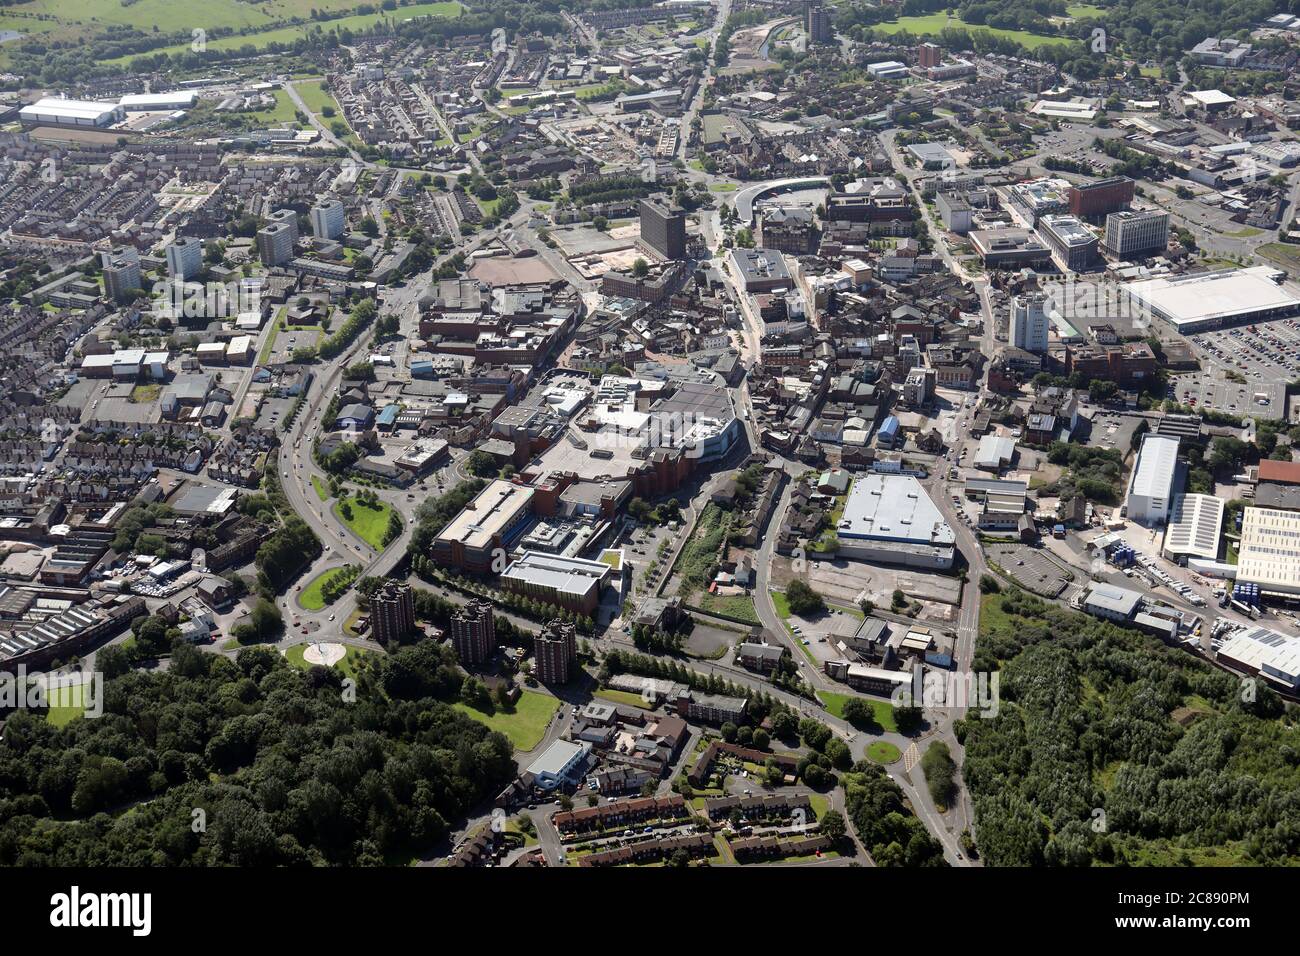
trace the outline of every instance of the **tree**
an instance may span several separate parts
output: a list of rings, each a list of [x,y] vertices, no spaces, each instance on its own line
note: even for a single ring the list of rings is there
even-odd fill
[[[979,582],[979,586],[981,593],[987,594],[998,593],[1001,591],[1001,587],[997,579],[991,575],[986,573],[981,575]]]
[[[644,258],[638,257],[633,264],[632,269],[632,274],[636,279],[645,278],[649,273],[649,264]]]
[[[831,840],[833,844],[839,844],[847,834],[847,825],[842,813],[836,810],[827,810],[819,820],[819,828],[822,834]]]
[[[789,609],[794,614],[806,617],[826,610],[823,597],[803,580],[796,578],[787,587],[785,593]]]

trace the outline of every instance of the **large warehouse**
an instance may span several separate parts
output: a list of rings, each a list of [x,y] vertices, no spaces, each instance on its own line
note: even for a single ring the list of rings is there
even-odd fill
[[[868,473],[857,478],[850,489],[836,531],[840,556],[917,567],[944,569],[953,566],[955,534],[918,480],[913,476]]]
[[[1300,688],[1300,638],[1295,638],[1265,627],[1256,627],[1233,636],[1226,641],[1216,655],[1220,661],[1245,671],[1258,674],[1292,690]]]
[[[19,115],[22,123],[29,126],[45,125],[50,126],[106,128],[125,119],[125,110],[120,104],[47,97],[21,109]]]
[[[1287,595],[1300,595],[1300,512],[1258,507],[1246,507],[1243,512],[1240,544],[1237,565],[1237,581],[1259,584],[1260,592]]]
[[[1260,266],[1245,269],[1225,270],[1186,276],[1164,277],[1131,283],[1123,288],[1133,304],[1165,322],[1184,334],[1230,326],[1277,319],[1300,314],[1300,300],[1282,287],[1279,281],[1283,274],[1274,268]]]
[[[1224,499],[1204,494],[1183,494],[1176,499],[1170,514],[1165,536],[1163,550],[1165,557],[1175,561],[1197,558],[1214,561],[1217,557],[1225,507]]]
[[[1179,439],[1148,432],[1144,436],[1127,493],[1127,516],[1130,520],[1144,524],[1163,524],[1168,518],[1179,473],[1177,462]]]

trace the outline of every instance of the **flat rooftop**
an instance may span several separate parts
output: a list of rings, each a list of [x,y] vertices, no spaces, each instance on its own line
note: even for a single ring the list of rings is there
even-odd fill
[[[521,511],[529,508],[534,489],[500,479],[492,482],[452,520],[439,536],[441,540],[459,541],[469,548],[482,548],[490,545],[496,535],[501,533]]]
[[[1176,327],[1215,320],[1228,321],[1269,313],[1285,313],[1300,312],[1300,300],[1273,280],[1279,271],[1265,265],[1246,269],[1226,270],[1189,276],[1159,278],[1135,282],[1123,287],[1132,300]]]
[[[857,478],[850,489],[836,532],[839,537],[945,546],[954,545],[955,534],[917,479],[913,476],[865,474]]]

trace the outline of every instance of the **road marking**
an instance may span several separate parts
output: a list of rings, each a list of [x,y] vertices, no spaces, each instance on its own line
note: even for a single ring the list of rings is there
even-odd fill
[[[920,754],[915,742],[912,742],[903,755],[905,773],[909,774],[915,766],[920,761]]]

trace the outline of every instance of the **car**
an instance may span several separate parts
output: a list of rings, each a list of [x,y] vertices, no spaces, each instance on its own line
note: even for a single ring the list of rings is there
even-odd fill
[[[329,616],[328,620],[332,622],[336,619],[336,614],[332,612]]]

